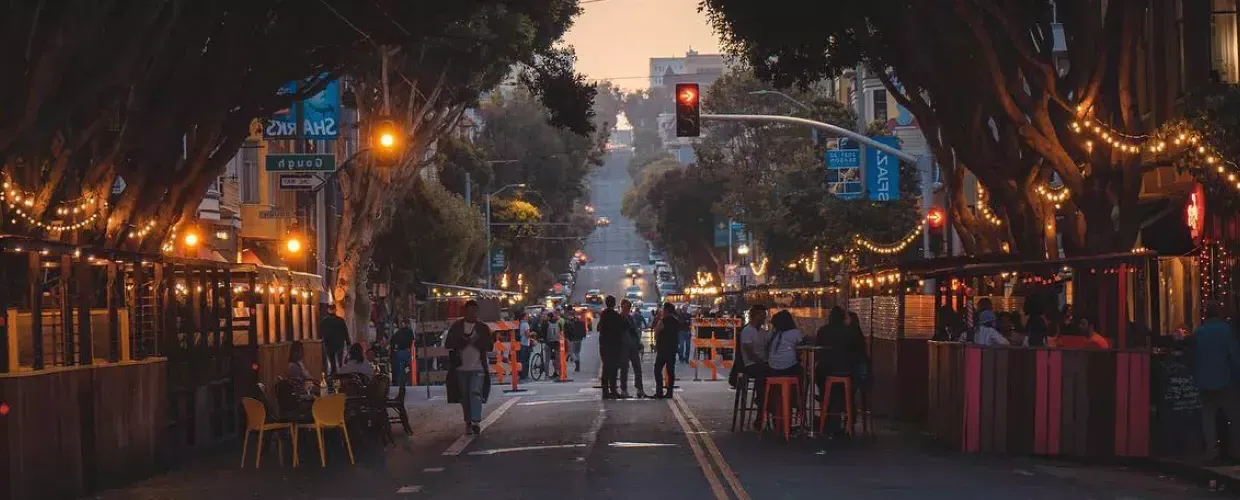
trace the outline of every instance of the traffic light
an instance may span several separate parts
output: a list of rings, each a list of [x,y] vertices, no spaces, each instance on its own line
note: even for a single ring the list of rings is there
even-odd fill
[[[927,213],[926,218],[926,222],[929,241],[929,250],[933,256],[939,256],[943,250],[944,244],[944,230],[946,223],[946,216],[943,210],[938,207],[931,207]]]
[[[380,159],[388,163],[398,160],[404,145],[401,130],[396,121],[390,118],[380,116],[375,118],[371,134],[371,147]]]
[[[700,133],[700,100],[699,85],[695,83],[680,83],[675,85],[676,115],[676,137],[698,137]]]

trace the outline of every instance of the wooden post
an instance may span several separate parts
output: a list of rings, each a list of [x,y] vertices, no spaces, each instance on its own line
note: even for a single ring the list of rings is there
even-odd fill
[[[107,274],[107,287],[106,292],[109,344],[109,349],[108,360],[111,362],[118,362],[121,358],[121,352],[118,310],[116,287],[118,282],[118,275],[117,263],[108,261],[106,264]]]
[[[7,287],[0,287],[0,373],[17,372],[18,364],[18,355],[17,337],[13,329],[16,323],[9,320],[8,299],[9,295]],[[9,259],[0,257],[0,281],[4,281],[9,275],[8,269]]]
[[[33,354],[32,368],[36,370],[44,369],[44,354],[42,320],[42,280],[41,257],[39,252],[32,250],[29,254],[28,264],[29,294],[31,309],[31,338]]]
[[[166,316],[165,306],[166,308],[165,294],[167,290],[165,276],[165,264],[159,263],[153,263],[152,303],[152,312],[153,316],[151,324],[154,325],[155,331],[150,333],[155,338],[153,353],[163,355],[162,349],[164,336],[166,332],[165,328],[164,319]]]
[[[136,342],[136,352],[138,358],[145,358],[153,353],[147,352],[147,340],[151,334],[145,329],[143,306],[144,295],[143,290],[145,281],[144,266],[142,262],[138,261],[133,263],[132,279],[133,285],[130,304],[132,304],[133,311],[131,321],[134,326],[131,331]]]
[[[91,310],[94,304],[94,273],[91,265],[79,260],[73,264],[76,268],[74,274],[77,284],[75,297],[77,304],[79,360],[78,365],[92,365],[94,358],[93,349],[94,349],[91,320]]]
[[[59,291],[61,302],[60,314],[62,321],[62,325],[64,356],[63,361],[65,366],[75,365],[75,349],[73,303],[74,296],[71,292],[72,276],[72,257],[65,253],[61,258],[60,266],[61,272]]]
[[[214,350],[219,351],[222,347],[222,343],[220,327],[220,319],[218,307],[218,290],[216,286],[216,279],[214,269],[204,267],[200,273],[200,283],[203,290],[201,299],[204,309],[205,326],[204,333],[211,335],[211,345]]]
[[[229,347],[233,347],[233,313],[232,304],[233,298],[232,293],[231,270],[227,269],[222,272],[223,286],[222,285],[223,300],[223,309],[224,315],[223,320],[226,340]]]
[[[257,280],[257,273],[249,275],[248,285],[249,287],[249,295],[246,301],[246,305],[249,314],[248,343],[256,349],[259,344],[258,329],[258,323],[260,320],[257,313]]]

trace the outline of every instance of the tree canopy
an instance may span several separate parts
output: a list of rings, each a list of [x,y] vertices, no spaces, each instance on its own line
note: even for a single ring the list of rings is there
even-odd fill
[[[1157,148],[1158,143],[1180,132],[1165,127],[1167,100],[1142,83],[1147,69],[1137,61],[1148,60],[1158,74],[1162,45],[1145,28],[1149,16],[1157,20],[1162,13],[1149,11],[1144,2],[1107,2],[1102,0],[1006,2],[975,0],[940,3],[891,0],[800,2],[785,0],[703,0],[702,5],[731,50],[753,66],[760,77],[782,84],[808,84],[844,71],[862,69],[877,77],[895,100],[915,116],[956,199],[954,219],[970,251],[995,251],[1000,241],[1010,241],[1018,251],[1041,257],[1054,248],[1055,225],[1063,223],[1064,247],[1070,254],[1130,250],[1145,215],[1139,207],[1142,174],[1184,151],[1183,147]],[[997,226],[967,210],[960,191],[963,173],[956,164],[974,174],[987,190],[992,207],[1007,223]],[[1153,135],[1152,142],[1112,142],[1099,137],[1094,144],[1077,131],[1106,126],[1110,137]],[[1071,195],[1061,207],[1044,194],[1053,176]],[[1061,31],[1066,51],[1056,45],[1055,33]]]

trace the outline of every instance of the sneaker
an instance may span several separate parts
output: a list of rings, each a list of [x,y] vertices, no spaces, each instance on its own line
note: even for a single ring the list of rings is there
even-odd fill
[[[465,432],[467,435],[471,435],[476,434],[475,430],[474,429],[474,425],[471,423],[466,423],[465,426]]]
[[[470,433],[476,435],[481,433],[481,428],[479,423],[475,422],[470,424]]]

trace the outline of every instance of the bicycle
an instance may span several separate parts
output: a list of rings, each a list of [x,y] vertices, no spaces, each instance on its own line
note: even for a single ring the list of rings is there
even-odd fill
[[[558,375],[558,370],[553,370],[549,358],[551,352],[547,347],[546,342],[538,342],[537,349],[532,350],[529,362],[530,363],[529,374],[531,379],[537,381],[542,380],[545,375],[550,381]]]

